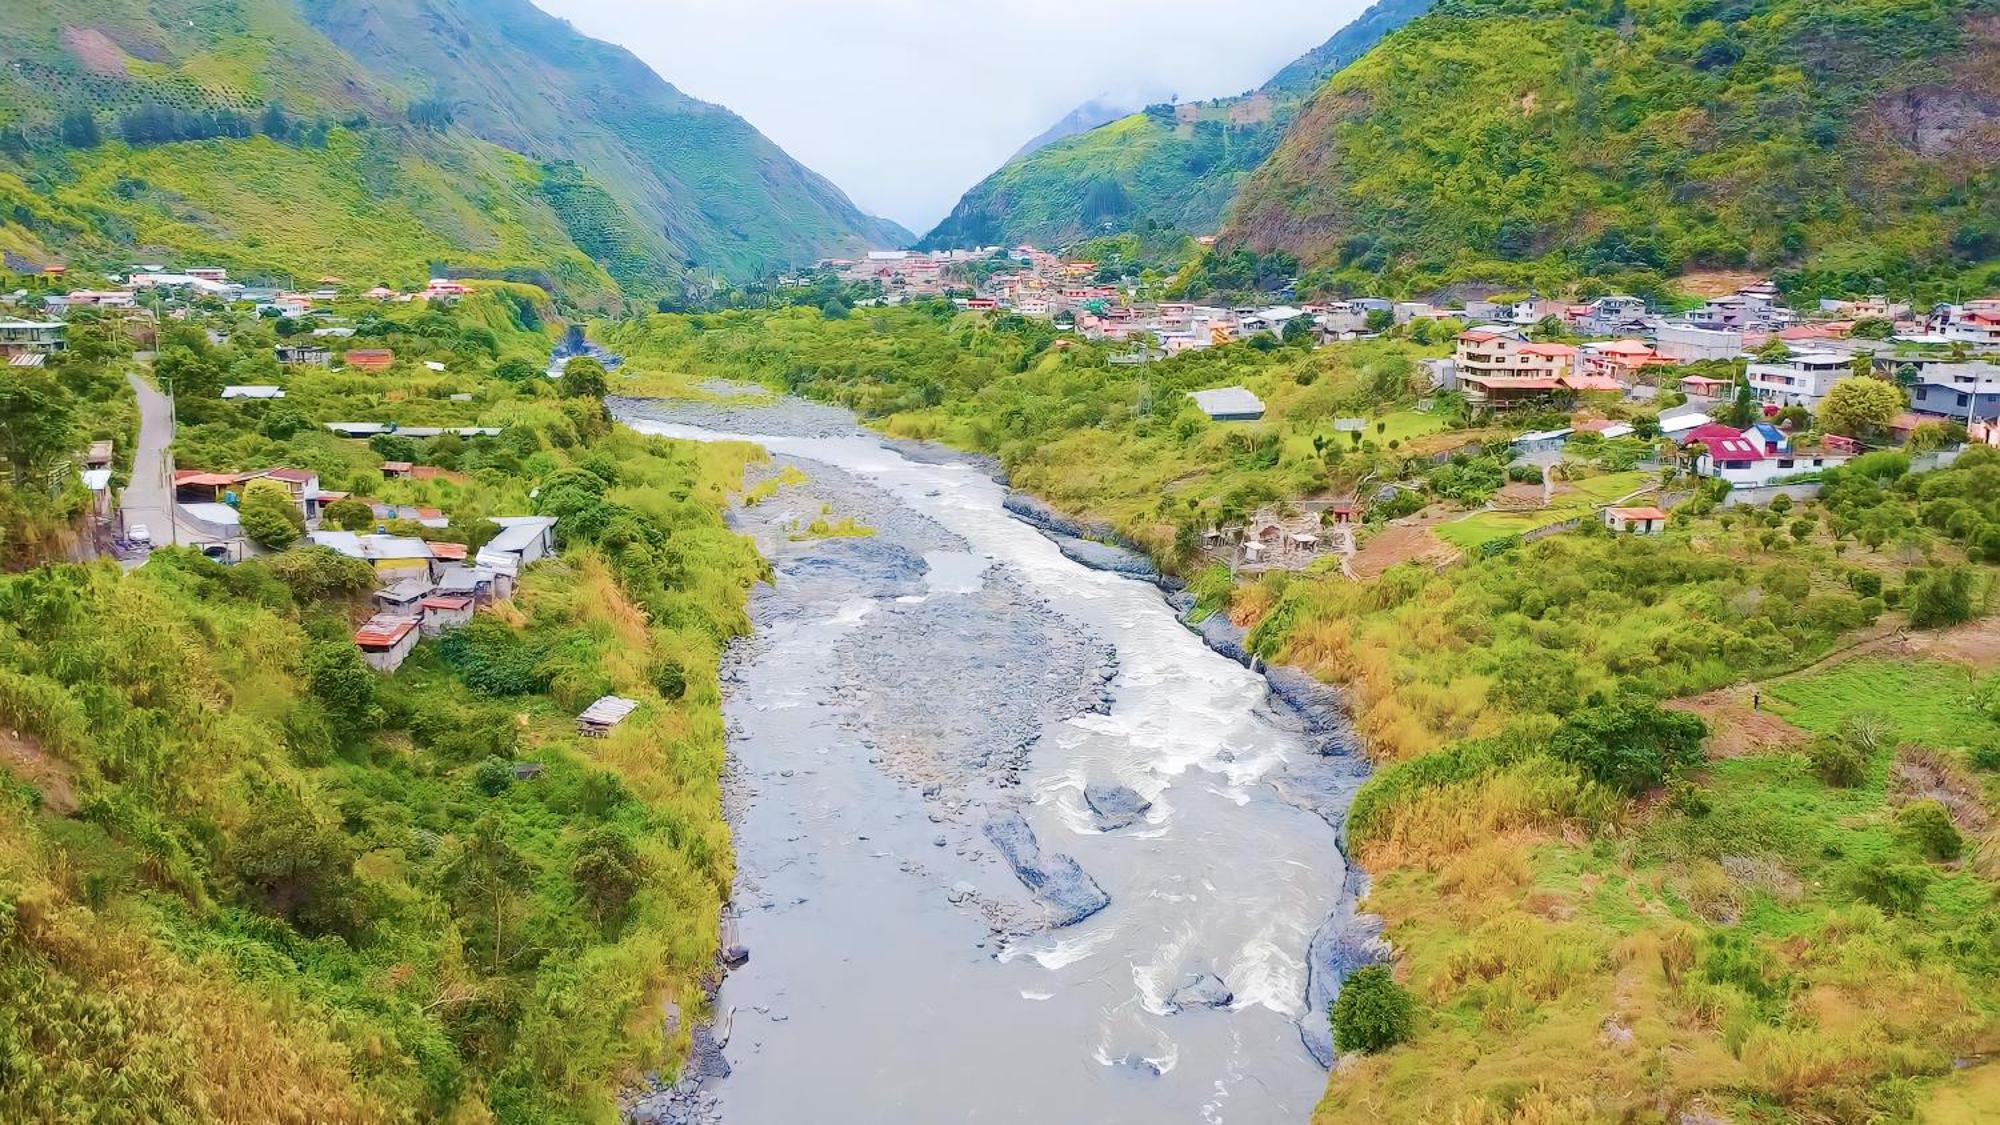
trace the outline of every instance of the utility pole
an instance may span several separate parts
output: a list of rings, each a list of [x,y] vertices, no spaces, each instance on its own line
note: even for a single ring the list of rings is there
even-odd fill
[[[174,486],[175,473],[173,444],[177,433],[177,406],[171,376],[164,379],[169,409],[169,431],[165,448],[164,470],[165,478],[163,492],[171,546],[178,547],[177,520],[177,499]]]

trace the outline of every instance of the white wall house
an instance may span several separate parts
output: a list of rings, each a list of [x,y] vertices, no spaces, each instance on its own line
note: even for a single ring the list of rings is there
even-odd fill
[[[1751,363],[1747,369],[1747,378],[1753,392],[1760,401],[1776,405],[1798,405],[1815,408],[1836,382],[1852,374],[1852,358],[1840,353],[1815,352],[1795,355],[1780,363]]]

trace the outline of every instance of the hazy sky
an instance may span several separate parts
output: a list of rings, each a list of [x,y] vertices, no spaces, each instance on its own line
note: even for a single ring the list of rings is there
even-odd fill
[[[945,214],[963,191],[999,166],[1012,152],[1084,100],[1101,93],[1136,91],[1149,101],[1177,93],[1184,100],[1239,93],[1261,83],[1290,60],[1324,41],[1366,6],[1363,0],[720,0],[534,0],[588,34],[626,46],[686,93],[730,107],[809,166],[835,181],[866,210],[897,220],[921,234]]]

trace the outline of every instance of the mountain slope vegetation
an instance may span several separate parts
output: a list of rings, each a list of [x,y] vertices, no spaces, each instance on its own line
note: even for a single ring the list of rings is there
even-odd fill
[[[1243,95],[1180,105],[1156,105],[1076,135],[1024,151],[968,192],[921,245],[936,247],[1025,242],[1057,246],[1096,234],[1124,232],[1141,223],[1193,233],[1210,232],[1218,224],[1239,183],[1273,151],[1306,95],[1326,76],[1360,56],[1386,34],[1428,8],[1431,0],[1380,0],[1339,33],[1290,65],[1262,86]]]
[[[733,113],[683,96],[625,52],[588,39],[524,3],[468,8],[270,0],[167,3],[0,0],[11,33],[0,51],[0,190],[21,200],[0,219],[0,247],[30,262],[69,257],[108,270],[141,255],[167,260],[198,254],[249,276],[311,278],[331,269],[349,281],[405,283],[442,271],[533,280],[582,305],[609,306],[622,298],[677,294],[697,275],[744,278],[771,266],[907,237],[907,232],[861,214],[834,186],[797,164]]]
[[[1782,270],[1788,288],[1813,291],[1894,289],[2000,255],[2000,18],[1985,0],[1679,0],[1554,4],[1533,0],[1448,0],[1324,83],[1269,161],[1245,182],[1224,233],[1224,244],[1293,255],[1322,278],[1418,290],[1455,280],[1530,282],[1639,271],[1668,276],[1704,269]]]

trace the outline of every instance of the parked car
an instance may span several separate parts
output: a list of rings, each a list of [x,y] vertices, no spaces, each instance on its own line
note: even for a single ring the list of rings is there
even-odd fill
[[[152,545],[149,528],[143,524],[132,524],[128,530],[128,540],[135,546],[149,549]]]

